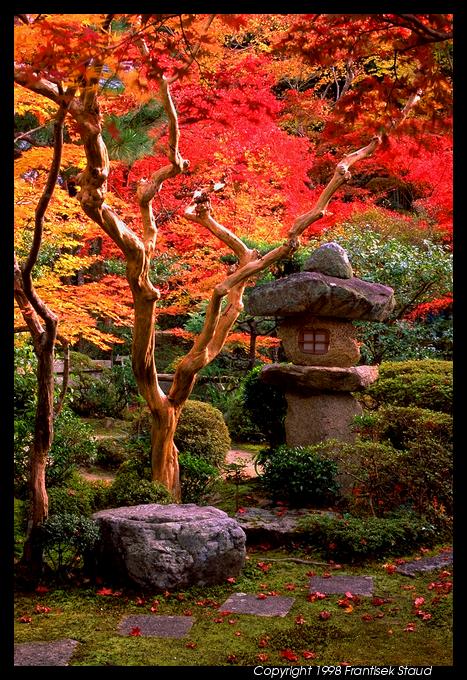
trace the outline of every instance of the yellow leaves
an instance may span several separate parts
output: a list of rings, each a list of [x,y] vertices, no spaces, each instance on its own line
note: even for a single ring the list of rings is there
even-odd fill
[[[65,254],[60,257],[58,261],[54,263],[54,273],[58,276],[70,276],[76,273],[77,270],[84,269],[92,263],[95,258],[91,256],[86,257],[67,254]]]

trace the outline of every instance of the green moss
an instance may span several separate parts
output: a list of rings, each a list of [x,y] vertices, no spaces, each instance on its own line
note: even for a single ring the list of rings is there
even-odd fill
[[[373,606],[371,598],[361,597],[353,602],[353,612],[346,612],[338,603],[340,595],[329,595],[323,600],[307,601],[310,568],[319,576],[329,568],[290,562],[268,562],[268,558],[298,557],[311,560],[313,556],[302,551],[250,551],[245,567],[235,584],[193,588],[168,596],[125,591],[118,597],[96,595],[97,588],[58,588],[40,596],[36,594],[17,594],[15,604],[15,642],[53,640],[69,637],[81,642],[71,661],[71,666],[192,666],[259,665],[257,655],[264,652],[269,656],[264,665],[292,665],[279,654],[288,647],[298,655],[297,665],[335,665],[345,661],[353,665],[402,665],[423,666],[452,664],[452,593],[441,595],[439,603],[431,603],[435,593],[428,588],[431,582],[443,580],[436,572],[410,579],[398,574],[388,574],[380,561],[365,567],[346,567],[332,573],[351,575],[374,575],[374,594],[386,600],[382,606]],[[188,636],[177,640],[123,636],[117,634],[118,624],[125,615],[148,614],[155,597],[159,602],[158,614],[179,616],[191,610],[195,622]],[[295,598],[294,604],[287,617],[264,617],[234,614],[220,618],[217,606],[234,592],[260,593],[269,590]],[[424,609],[432,614],[432,620],[424,621],[414,615],[413,598],[425,597]],[[330,621],[320,621],[319,614],[324,608],[331,613]],[[307,660],[301,655],[304,650],[316,652],[318,658]],[[36,604],[52,608],[49,613],[37,613]],[[404,629],[410,621],[416,623],[416,631],[409,633]],[[31,623],[19,623],[20,616],[31,616]],[[257,563],[271,564],[266,574]],[[365,613],[374,617],[370,622],[361,621]],[[138,606],[136,596],[145,597],[144,605]],[[187,642],[195,642],[195,649],[186,648]],[[304,624],[295,623],[298,616],[303,616]],[[267,641],[264,648],[259,646],[260,639]],[[236,661],[227,661],[232,654]],[[404,589],[409,584],[414,590]]]

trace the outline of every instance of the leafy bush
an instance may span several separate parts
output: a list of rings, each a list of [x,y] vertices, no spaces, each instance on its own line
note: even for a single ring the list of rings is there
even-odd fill
[[[107,503],[109,507],[118,507],[145,504],[169,504],[174,502],[172,496],[162,483],[150,481],[150,468],[148,476],[144,478],[140,476],[139,472],[141,468],[139,462],[128,461],[121,466],[117,473],[116,477],[109,489],[107,495]]]
[[[328,559],[343,560],[350,562],[387,556],[408,553],[421,546],[431,547],[441,540],[449,538],[449,527],[445,526],[443,531],[424,518],[409,512],[404,512],[385,518],[371,517],[363,519],[349,516],[341,518],[318,515],[304,517],[299,523],[300,529],[306,533],[310,543],[321,547],[324,554]]]
[[[397,449],[405,449],[413,442],[430,440],[438,443],[448,450],[452,450],[453,420],[451,414],[414,407],[391,406],[380,407],[375,415],[375,419],[372,429],[372,436],[382,441],[387,440]]]
[[[183,407],[174,440],[179,452],[188,452],[192,455],[202,459],[218,468],[224,463],[226,455],[230,448],[231,444],[229,432],[220,411],[209,404],[194,400],[188,400]]]
[[[100,480],[90,481],[83,479],[78,473],[73,473],[66,485],[58,487],[53,487],[48,490],[49,504],[49,516],[67,513],[89,516],[94,512],[109,506],[107,496],[108,496],[109,484]]]
[[[274,449],[285,442],[285,431],[284,424],[287,406],[285,397],[283,391],[262,382],[259,377],[263,366],[257,366],[249,372],[245,379],[242,387],[243,391],[243,399],[244,409],[258,428],[263,434],[271,449]]]
[[[116,441],[115,439],[104,439],[97,442],[96,464],[102,468],[112,470],[118,468],[122,463],[126,461],[128,455],[125,444],[120,441]]]
[[[383,362],[380,367],[379,379],[366,390],[366,395],[370,397],[377,406],[383,405],[412,406],[448,413],[452,412],[453,386],[452,362],[437,360],[423,360],[421,361]]]
[[[95,461],[96,453],[96,445],[92,435],[92,430],[67,408],[65,407],[55,421],[54,426],[54,439],[49,454],[46,471],[46,481],[47,487],[62,486],[79,465],[87,465]],[[31,417],[20,419],[17,423],[15,429],[14,470],[15,493],[19,498],[23,498],[27,495],[29,474],[28,451],[31,443],[34,424],[34,418],[32,413]]]
[[[338,494],[338,485],[335,477],[337,473],[337,466],[335,462],[319,455],[316,447],[288,447],[284,445],[275,450],[268,460],[264,464],[264,472],[261,477],[262,484],[272,495],[274,499],[281,498],[288,498],[293,505],[304,504],[313,504],[319,506],[325,505],[335,500]]]
[[[92,551],[99,537],[99,530],[97,525],[93,520],[78,514],[64,512],[50,516],[40,527],[38,533],[38,540],[50,562],[52,567],[58,575],[80,565],[85,556]]]
[[[78,415],[91,415],[101,417],[120,417],[127,404],[136,400],[137,388],[130,363],[115,365],[110,369],[103,369],[97,378],[89,371],[95,366],[88,357],[77,352],[71,352],[71,361],[72,387],[69,400],[71,406]]]
[[[217,468],[200,458],[189,453],[181,453],[179,457],[181,490],[183,503],[200,503],[212,489],[219,476]]]
[[[452,449],[442,442],[431,437],[428,431],[412,439],[408,432],[402,434],[403,449],[395,448],[390,441],[358,440],[352,444],[336,441],[329,441],[321,446],[321,455],[337,463],[339,471],[337,477],[342,495],[348,508],[355,514],[383,516],[401,507],[409,508],[421,515],[429,517],[432,522],[442,522],[452,513],[453,501],[452,478]]]
[[[243,388],[241,387],[231,394],[230,398],[225,404],[223,411],[224,419],[230,432],[236,442],[240,442],[261,443],[265,441],[265,436],[261,430],[261,424],[252,420],[250,412],[245,408]]]
[[[195,400],[188,400],[183,407],[174,439],[175,444],[180,452],[188,452],[219,468],[224,463],[226,455],[231,445],[230,435],[221,413],[218,409],[207,403]],[[150,460],[150,442],[151,418],[147,410],[144,414],[133,421],[133,433],[137,436],[136,447],[143,447]]]

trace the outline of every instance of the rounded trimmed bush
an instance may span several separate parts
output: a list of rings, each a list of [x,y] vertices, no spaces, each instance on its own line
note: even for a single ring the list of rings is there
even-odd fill
[[[169,504],[174,502],[172,495],[162,483],[154,482],[149,479],[144,479],[139,476],[135,470],[125,469],[125,464],[122,465],[114,481],[108,490],[107,499],[107,503],[108,507],[119,507],[143,504]]]
[[[453,395],[453,366],[451,361],[447,361],[427,359],[398,362],[382,362],[379,369],[379,379],[365,391],[365,396],[373,399],[377,406],[386,405],[411,406],[449,413],[452,411]]]
[[[262,484],[272,495],[274,499],[287,498],[293,505],[306,504],[322,506],[334,501],[338,495],[339,486],[336,480],[337,464],[333,461],[320,456],[316,447],[293,447],[281,446],[273,452],[271,456],[264,463],[264,472],[261,477]]]
[[[188,453],[204,460],[219,469],[224,463],[227,453],[232,445],[228,429],[224,421],[222,414],[218,409],[207,403],[195,400],[188,400],[183,407],[174,440],[178,450],[182,453]]]

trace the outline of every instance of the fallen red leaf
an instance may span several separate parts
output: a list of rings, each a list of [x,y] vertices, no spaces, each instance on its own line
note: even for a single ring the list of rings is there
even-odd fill
[[[259,593],[257,596],[257,599],[262,600],[266,599],[267,597],[267,595],[263,593]]]
[[[289,661],[297,661],[298,657],[296,653],[289,649],[284,650],[280,651],[280,656],[285,659]]]
[[[301,625],[305,623],[305,618],[302,616],[304,615],[297,615],[295,619],[295,623],[298,625]]]
[[[234,632],[235,636],[239,637],[242,636],[242,632],[240,631],[236,631]]]
[[[373,617],[371,614],[367,613],[365,614],[363,614],[361,618],[363,620],[361,621],[368,622],[373,621]]]
[[[193,611],[190,609],[186,609],[188,610],[184,610],[183,615],[187,616],[191,616],[193,615]]]
[[[197,643],[193,642],[187,642],[185,645],[185,647],[191,649],[195,649],[197,647]]]
[[[414,601],[414,605],[417,609],[425,603],[425,598],[423,597],[417,597]]]
[[[235,654],[231,654],[227,656],[227,661],[230,663],[235,663],[237,660],[237,656]]]
[[[268,654],[264,653],[259,653],[256,658],[257,658],[258,661],[263,662],[267,661],[269,659]]]
[[[113,591],[111,588],[107,588],[103,587],[104,588],[99,589],[96,594],[100,596],[108,596],[113,595]]]
[[[226,579],[226,582],[232,584],[236,583],[236,579],[234,577],[230,577]]]
[[[327,620],[331,617],[331,613],[329,611],[325,610],[324,610],[319,613],[319,619],[322,620]]]
[[[18,619],[20,623],[31,623],[32,621],[32,617],[28,616],[23,616]]]
[[[371,603],[375,606],[380,606],[385,604],[385,600],[383,598],[377,597],[373,597]]]
[[[296,586],[296,585],[292,583],[288,583],[284,585],[285,589],[291,591],[295,590]]]
[[[317,656],[318,655],[314,652],[305,650],[302,653],[303,658],[308,659],[315,659]]]
[[[258,643],[258,647],[260,648],[264,648],[268,646],[268,642],[269,638],[261,638]]]
[[[129,635],[130,636],[143,636],[139,627],[133,627],[130,632]]]
[[[216,618],[212,620],[216,623],[223,623],[225,619],[223,618]]]
[[[38,613],[47,613],[51,612],[51,608],[43,605],[37,604],[35,608],[35,611]]]
[[[410,623],[408,623],[404,630],[407,632],[414,632],[416,629],[416,624],[412,622]]]

